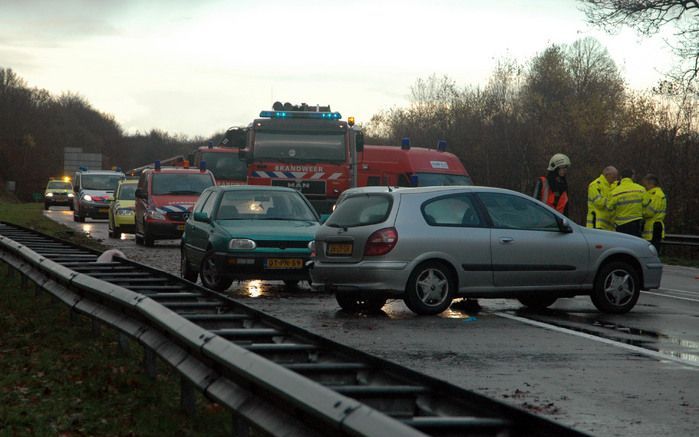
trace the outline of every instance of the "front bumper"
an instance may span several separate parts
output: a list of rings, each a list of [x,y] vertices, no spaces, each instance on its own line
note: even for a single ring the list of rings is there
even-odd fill
[[[309,273],[307,263],[309,259],[309,254],[297,253],[258,253],[242,252],[238,253],[220,252],[216,252],[214,258],[217,268],[223,275],[238,279],[292,280],[309,280]],[[300,260],[301,268],[269,268],[269,260],[293,260]]]
[[[660,282],[661,284],[663,265],[658,258],[650,260],[646,260],[641,262],[643,270],[643,285],[642,289],[647,290],[660,288]]]
[[[104,203],[94,203],[90,202],[80,201],[79,209],[80,211],[80,215],[94,219],[107,219],[109,214],[109,204]]]
[[[178,239],[183,235],[185,222],[152,221],[147,221],[146,224],[147,231],[150,237],[154,239]]]
[[[114,223],[117,227],[122,228],[126,228],[130,227],[133,228],[135,224],[135,214],[127,215],[120,215],[116,214],[118,215],[114,215]]]
[[[316,290],[329,291],[378,291],[393,294],[403,294],[410,274],[408,267],[409,263],[400,261],[363,261],[351,264],[343,263],[333,263],[314,261],[310,270],[311,281],[311,287]]]
[[[45,196],[44,199],[45,204],[49,205],[58,206],[68,206],[72,205],[73,201],[72,197],[63,196],[59,196],[53,195],[55,196]]]

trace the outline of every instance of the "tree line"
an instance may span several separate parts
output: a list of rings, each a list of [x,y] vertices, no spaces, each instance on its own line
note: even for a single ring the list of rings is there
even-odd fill
[[[699,92],[685,82],[668,80],[660,83],[651,91],[639,92],[629,89],[606,49],[593,39],[586,38],[569,45],[551,45],[526,63],[507,59],[500,61],[485,86],[460,86],[447,76],[433,76],[419,80],[411,87],[409,105],[384,110],[373,116],[366,126],[367,141],[399,145],[402,137],[410,137],[413,145],[435,146],[439,139],[447,139],[450,150],[461,158],[477,184],[503,187],[527,193],[531,192],[536,177],[544,175],[549,158],[558,151],[566,154],[573,160],[568,179],[571,200],[570,218],[579,223],[585,223],[587,186],[607,165],[635,169],[639,178],[650,172],[658,175],[669,200],[668,227],[671,232],[699,234]]]
[[[30,200],[33,193],[42,192],[49,177],[63,176],[63,155],[65,147],[81,147],[85,153],[103,153],[104,168],[116,166],[126,170],[160,159],[180,154],[186,155],[196,147],[222,135],[218,134],[208,138],[188,138],[153,129],[149,132],[127,135],[111,115],[97,111],[82,97],[73,93],[66,93],[56,96],[43,89],[29,87],[26,82],[11,69],[0,68],[0,183],[3,190],[6,181],[15,181],[17,197],[24,200]]]

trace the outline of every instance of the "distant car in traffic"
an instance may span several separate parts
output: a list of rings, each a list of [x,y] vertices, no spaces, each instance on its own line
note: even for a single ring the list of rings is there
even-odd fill
[[[203,192],[186,224],[181,247],[181,276],[193,282],[200,276],[203,285],[214,290],[226,290],[234,280],[256,279],[283,280],[288,287],[295,287],[300,280],[308,280],[307,262],[310,257],[310,244],[320,224],[318,216],[308,200],[296,190],[284,187],[258,186],[219,186],[209,188]]]
[[[109,204],[119,181],[125,178],[125,174],[119,171],[97,170],[89,170],[80,168],[75,174],[73,180],[73,186],[75,194],[73,200],[74,207],[73,218],[75,222],[85,222],[85,218],[100,219],[108,219]]]
[[[73,198],[74,196],[72,183],[68,177],[60,179],[51,178],[48,182],[44,194],[44,210],[48,210],[52,206],[69,206],[71,211],[73,208]]]
[[[413,312],[420,314],[436,314],[445,310],[455,297],[496,298],[518,298],[525,306],[540,309],[550,306],[559,298],[590,294],[593,303],[602,312],[623,313],[633,309],[641,290],[659,288],[662,265],[653,246],[645,240],[623,234],[581,227],[542,203],[522,194],[505,189],[465,186],[461,187],[388,188],[357,189],[345,196],[330,217],[318,231],[314,243],[316,254],[311,270],[312,287],[334,290],[341,308],[350,311],[377,311],[390,298],[401,298]]]
[[[216,184],[212,172],[205,169],[178,167],[161,167],[157,162],[154,168],[143,170],[139,177],[138,185],[135,194],[136,199],[135,212],[135,241],[137,245],[153,246],[155,240],[180,238],[185,228],[185,223],[201,193],[207,188]]]
[[[135,228],[135,191],[137,187],[138,179],[126,179],[119,182],[113,199],[110,204],[109,211],[108,234],[110,238],[120,238],[121,233],[133,233]]]

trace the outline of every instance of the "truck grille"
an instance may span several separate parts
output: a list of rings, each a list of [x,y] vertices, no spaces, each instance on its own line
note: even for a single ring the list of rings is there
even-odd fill
[[[306,195],[324,196],[326,193],[326,188],[325,181],[311,180],[299,180],[290,179],[286,180],[272,180],[272,185],[286,187],[295,189]]]

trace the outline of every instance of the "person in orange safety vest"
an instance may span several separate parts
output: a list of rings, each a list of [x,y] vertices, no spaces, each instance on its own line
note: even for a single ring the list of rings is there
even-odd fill
[[[545,203],[559,212],[567,216],[568,212],[569,200],[567,190],[567,183],[566,176],[571,163],[570,159],[564,154],[558,153],[553,155],[549,162],[547,175],[539,177],[536,181],[532,197]]]

